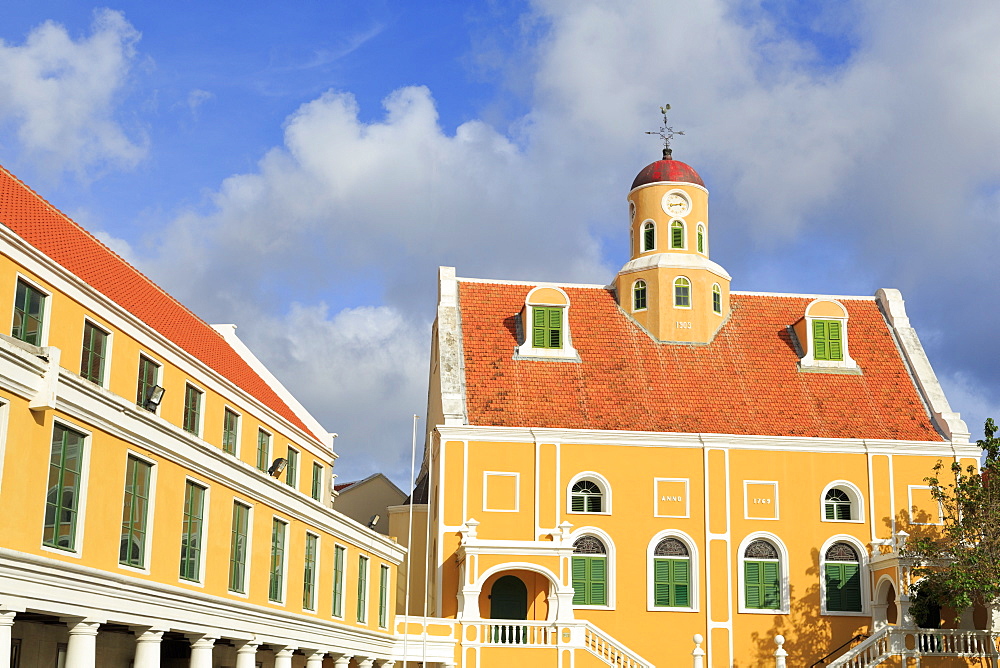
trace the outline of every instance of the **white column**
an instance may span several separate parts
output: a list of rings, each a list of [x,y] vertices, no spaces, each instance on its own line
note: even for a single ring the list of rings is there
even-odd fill
[[[348,668],[350,660],[353,658],[353,655],[342,655],[335,659],[334,664],[335,668]]]
[[[374,662],[374,658],[365,658],[359,662],[359,668],[372,668]]]
[[[161,643],[164,630],[155,630],[150,627],[134,627],[132,629],[136,636],[136,645],[133,665],[145,668],[159,668],[161,656]]]
[[[98,634],[99,622],[92,620],[75,618],[68,620],[69,634],[66,656],[65,668],[96,668],[96,639]]]
[[[278,651],[277,651],[275,655],[274,668],[292,668],[292,657],[294,652],[294,648],[286,647]]]
[[[388,659],[390,660],[385,660],[381,662],[380,667],[381,668],[394,668],[395,664],[394,660]]]
[[[12,646],[12,629],[15,619],[16,613],[12,611],[0,611],[0,668],[10,668],[10,661]]]
[[[235,668],[256,668],[256,656],[259,643],[255,641],[249,641],[236,649],[236,664]]]
[[[701,646],[702,642],[704,642],[704,637],[700,634],[694,634],[693,639],[696,648],[692,651],[693,663],[693,668],[704,668],[704,661],[705,651]]]
[[[786,662],[787,652],[783,647],[785,640],[782,635],[775,635],[775,643],[777,644],[777,648],[774,653],[775,661],[775,668],[786,668]]]
[[[323,650],[305,650],[306,658],[306,668],[322,668],[323,660],[327,652]]]
[[[191,641],[190,648],[191,650],[189,668],[213,668],[213,649],[217,638],[205,635],[197,634],[189,634],[188,637]]]

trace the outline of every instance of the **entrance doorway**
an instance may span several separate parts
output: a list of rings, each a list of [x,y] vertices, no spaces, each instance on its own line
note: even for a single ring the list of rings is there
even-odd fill
[[[490,597],[490,619],[500,619],[527,620],[527,587],[521,579],[512,575],[507,575],[500,578],[492,585]]]

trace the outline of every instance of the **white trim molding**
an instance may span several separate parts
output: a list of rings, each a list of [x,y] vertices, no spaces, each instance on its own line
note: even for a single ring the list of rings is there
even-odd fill
[[[607,605],[583,605],[573,604],[574,609],[612,610],[616,609],[616,583],[617,579],[616,568],[616,550],[614,542],[607,532],[597,527],[591,526],[585,526],[575,529],[568,538],[571,548],[575,541],[584,536],[591,535],[597,538],[603,543],[606,550],[607,596]],[[571,557],[576,555],[572,552]]]
[[[612,487],[606,478],[599,473],[592,471],[583,471],[573,476],[569,481],[565,489],[565,515],[612,515]],[[582,481],[589,481],[594,483],[601,489],[602,509],[600,512],[572,511],[572,489],[575,484]]]
[[[664,612],[700,612],[700,568],[701,558],[698,552],[697,542],[686,533],[677,529],[668,529],[659,532],[652,537],[647,546],[646,554],[647,590],[647,611]],[[657,545],[666,538],[675,538],[684,544],[689,553],[689,599],[692,604],[688,607],[668,607],[655,605],[655,595],[654,552]]]
[[[740,543],[736,554],[738,583],[738,596],[739,603],[738,612],[742,614],[788,614],[790,607],[790,594],[789,561],[787,548],[778,536],[770,532],[758,531],[748,534]],[[744,562],[745,558],[744,553],[750,543],[758,539],[765,540],[775,547],[779,555],[780,597],[779,607],[774,609],[765,609],[747,608],[746,603],[745,574]]]
[[[864,496],[859,487],[850,481],[844,480],[836,480],[827,484],[823,489],[820,496],[820,519],[822,522],[845,523],[865,523],[865,511]],[[833,489],[838,489],[846,493],[850,499],[851,507],[851,519],[847,520],[827,519],[825,515],[826,494]]]
[[[871,615],[870,604],[871,600],[870,577],[867,549],[859,539],[846,534],[838,534],[827,539],[823,544],[819,552],[819,576],[821,615],[833,616],[866,617]],[[860,579],[862,611],[828,611],[827,606],[825,568],[827,552],[835,543],[848,543],[854,550],[858,556],[858,574]],[[844,562],[828,562],[832,563],[846,563]]]

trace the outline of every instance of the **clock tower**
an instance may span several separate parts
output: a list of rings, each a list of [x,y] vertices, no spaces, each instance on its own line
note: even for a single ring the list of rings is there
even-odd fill
[[[618,273],[615,283],[619,305],[658,342],[708,344],[728,317],[730,306],[730,276],[721,266],[709,259],[708,192],[696,171],[685,163],[672,159],[671,149],[666,148],[662,159],[649,164],[636,177],[627,198],[631,228],[630,259]]]

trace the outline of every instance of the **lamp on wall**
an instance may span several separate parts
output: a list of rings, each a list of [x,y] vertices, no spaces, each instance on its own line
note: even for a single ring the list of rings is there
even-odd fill
[[[380,519],[380,515],[375,513],[370,519],[367,525],[369,529],[374,529]]]
[[[147,391],[147,398],[144,407],[148,410],[155,411],[161,402],[165,391],[163,387],[158,385],[154,385]]]
[[[270,476],[275,477],[281,473],[285,468],[287,464],[287,459],[283,458],[278,458],[273,461],[267,472]]]

